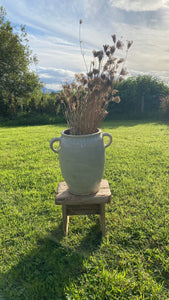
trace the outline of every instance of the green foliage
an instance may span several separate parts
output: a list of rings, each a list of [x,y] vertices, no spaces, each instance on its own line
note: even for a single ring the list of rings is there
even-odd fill
[[[22,113],[19,115],[18,115],[16,119],[14,118],[10,119],[6,118],[0,118],[0,124],[4,127],[11,127],[16,126],[14,127],[23,126],[33,126],[37,125],[60,124],[65,123],[65,119],[61,116],[57,115],[49,115],[45,113],[36,113],[29,112],[31,113]]]
[[[106,161],[104,177],[109,181],[112,194],[112,202],[106,206],[106,237],[101,240],[98,216],[78,216],[70,218],[69,231],[69,237],[63,238],[62,230],[61,207],[55,205],[54,201],[58,183],[63,180],[60,169],[58,156],[50,151],[49,142],[54,136],[58,136],[65,127],[60,125],[54,126],[0,127],[0,166],[1,170],[0,209],[1,216],[0,221],[1,234],[0,245],[0,298],[5,299],[53,299],[57,300],[76,299],[82,300],[91,299],[101,300],[106,299],[169,299],[169,266],[168,262],[169,252],[169,185],[169,158],[168,147],[169,123],[151,122],[117,121],[104,123],[102,131],[111,133],[113,137],[113,145],[106,149]]]
[[[140,95],[138,105],[142,113],[144,113],[144,111],[156,111],[159,109],[160,103],[160,96],[163,95],[169,94],[169,89],[167,85],[160,81],[158,79],[151,76],[139,76],[136,78],[137,88],[137,95]],[[144,104],[143,102],[144,100]]]
[[[164,97],[161,98],[160,108],[160,112],[162,117],[168,120],[169,118],[169,96],[165,96],[167,97],[162,98]]]
[[[123,81],[115,87],[118,89],[120,98],[121,98],[121,102],[117,105],[114,103],[110,103],[109,108],[108,106],[109,115],[108,117],[112,118],[116,114],[120,114],[125,115],[131,118],[147,117],[157,116],[159,111],[160,105],[160,100],[161,96],[169,95],[169,87],[162,82],[155,78],[151,76],[140,76],[135,77],[127,78],[129,79]]]
[[[27,42],[25,27],[21,27],[20,34],[14,33],[14,29],[11,24],[6,18],[6,13],[2,6],[0,9],[0,115],[12,115],[16,113],[22,105],[23,99],[21,98],[28,98],[35,88],[41,88],[38,76],[34,73],[30,71],[29,67],[30,63],[37,61],[36,57],[33,57],[28,45]]]

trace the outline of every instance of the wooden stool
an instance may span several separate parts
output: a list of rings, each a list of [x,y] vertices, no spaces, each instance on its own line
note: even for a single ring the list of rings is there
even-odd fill
[[[68,235],[69,216],[74,215],[87,215],[96,214],[100,215],[100,223],[102,234],[104,237],[105,235],[105,203],[110,203],[111,199],[111,194],[108,182],[107,180],[102,180],[101,183],[99,191],[97,193],[85,196],[83,195],[74,195],[70,193],[67,185],[66,182],[60,182],[58,186],[57,192],[55,200],[56,205],[62,205],[63,228],[64,234],[64,235]]]

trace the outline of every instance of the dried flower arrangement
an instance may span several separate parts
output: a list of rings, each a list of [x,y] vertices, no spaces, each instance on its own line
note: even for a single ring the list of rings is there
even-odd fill
[[[127,74],[127,70],[124,66],[127,56],[128,51],[133,42],[131,41],[127,41],[125,54],[125,58],[114,57],[115,52],[124,48],[124,43],[120,40],[116,40],[116,34],[112,35],[113,45],[103,45],[103,50],[95,51],[94,49],[93,54],[94,59],[90,65],[90,69],[86,75],[82,74],[75,74],[75,81],[70,84],[64,84],[61,94],[65,109],[65,114],[70,131],[70,134],[77,135],[83,135],[97,132],[97,131],[107,114],[107,108],[110,101],[118,103],[120,102],[120,97],[114,95],[118,92],[115,88],[116,82],[122,81]],[[79,39],[82,55],[87,69],[85,58],[82,49],[80,35],[80,28],[79,30]],[[82,23],[82,20],[80,20],[79,29]]]

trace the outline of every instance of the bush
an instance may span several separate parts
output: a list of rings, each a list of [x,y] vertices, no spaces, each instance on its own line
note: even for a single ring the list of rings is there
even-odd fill
[[[160,109],[160,113],[163,118],[168,119],[169,119],[169,95],[163,98],[161,98]]]

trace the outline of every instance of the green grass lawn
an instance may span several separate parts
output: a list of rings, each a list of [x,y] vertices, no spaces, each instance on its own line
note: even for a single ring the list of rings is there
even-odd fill
[[[169,299],[169,123],[134,121],[113,121],[103,123],[102,131],[111,133],[113,137],[113,144],[106,149],[106,160],[104,178],[108,179],[112,194],[112,203],[106,206],[106,237],[101,239],[98,216],[78,216],[71,218],[69,226],[69,235],[66,239],[62,233],[61,207],[55,205],[54,201],[58,183],[63,180],[59,164],[58,156],[49,149],[49,142],[53,137],[60,136],[61,131],[67,126],[55,125],[16,127],[0,127],[0,238],[0,299],[22,300],[27,299],[48,300],[77,299],[81,300],[96,299],[100,300],[113,299]]]

